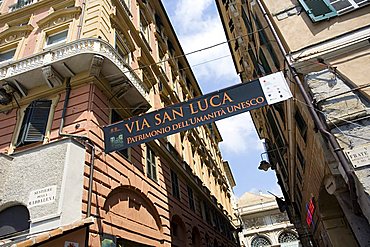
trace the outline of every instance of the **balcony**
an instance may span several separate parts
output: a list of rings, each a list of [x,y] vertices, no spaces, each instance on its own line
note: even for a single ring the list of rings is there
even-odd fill
[[[83,72],[89,71],[90,75],[99,76],[103,76],[108,81],[112,94],[118,98],[124,100],[135,113],[145,112],[150,106],[148,100],[148,89],[131,68],[110,44],[99,39],[90,38],[86,39],[82,39],[65,44],[56,46],[27,58],[17,61],[4,64],[0,69],[0,84],[1,86],[7,81],[15,83],[26,92],[36,87],[41,86],[46,83],[50,88],[62,85],[63,80],[59,78],[59,83],[51,83],[51,77],[67,78]]]
[[[17,3],[13,4],[14,5],[9,6],[9,12],[13,12],[22,8],[26,7],[35,3],[39,1],[37,0],[18,0]]]

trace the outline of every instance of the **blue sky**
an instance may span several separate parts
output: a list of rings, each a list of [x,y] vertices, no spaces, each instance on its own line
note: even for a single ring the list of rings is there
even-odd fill
[[[263,147],[256,133],[249,112],[232,117],[218,121],[217,125],[224,140],[220,145],[224,161],[228,160],[231,166],[237,185],[234,189],[236,196],[240,197],[243,193],[248,191],[258,193],[259,191],[266,193],[267,190],[280,195],[280,191],[276,183],[276,179],[273,171],[264,172],[257,169],[261,159],[260,154],[264,152]],[[227,40],[226,39],[214,0],[161,0],[164,4],[185,53],[207,47]],[[193,54],[187,57],[203,93],[211,92],[240,82],[238,75],[236,73],[229,50],[228,45],[224,44],[211,49]],[[215,61],[206,62],[211,60]]]

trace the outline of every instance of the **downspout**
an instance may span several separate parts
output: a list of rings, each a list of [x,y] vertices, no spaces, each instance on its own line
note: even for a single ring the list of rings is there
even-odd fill
[[[95,158],[95,147],[92,141],[87,136],[77,135],[65,133],[62,132],[64,125],[66,112],[70,96],[71,88],[70,82],[70,78],[67,78],[66,83],[65,97],[64,102],[60,126],[58,134],[62,137],[70,137],[79,139],[83,141],[85,145],[86,148],[90,147],[91,151],[90,156],[90,161],[89,182],[88,194],[87,207],[87,218],[91,216],[92,193],[93,181],[94,162]],[[86,232],[85,242],[85,246],[88,246],[89,227],[87,227]]]
[[[317,113],[316,112],[314,106],[311,101],[310,98],[305,90],[303,85],[295,69],[291,64],[287,57],[287,53],[266,11],[260,0],[256,0],[261,11],[268,24],[269,27],[277,43],[280,50],[284,57],[284,59],[288,65],[288,68],[292,74],[295,82],[296,82],[312,117],[317,128],[321,133],[327,137],[336,156],[347,177],[348,181],[349,190],[352,203],[352,208],[355,214],[360,214],[361,210],[357,203],[356,186],[354,177],[353,170],[349,164],[341,148],[337,142],[334,136],[326,129]]]

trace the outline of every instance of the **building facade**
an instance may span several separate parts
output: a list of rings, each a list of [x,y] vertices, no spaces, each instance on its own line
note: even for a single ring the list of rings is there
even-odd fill
[[[259,137],[264,140],[268,159],[268,166],[275,171],[287,204],[289,218],[294,223],[303,246],[370,246],[369,222],[370,218],[369,171],[369,82],[367,72],[369,66],[370,8],[369,1],[332,1],[288,0],[276,1],[270,0],[236,1],[218,0],[216,1],[233,56],[235,68],[240,75],[241,81],[245,82],[276,71],[283,71],[293,96],[290,100],[253,111],[251,115]]]
[[[301,246],[296,232],[292,223],[290,223],[288,216],[286,212],[281,212],[276,201],[275,196],[247,192],[241,196],[238,201],[238,213],[241,219],[243,228],[239,235],[241,246],[247,247],[268,246],[295,247]]]
[[[216,125],[210,124],[116,152],[104,153],[104,139],[102,127],[136,115],[168,106],[198,96],[202,93],[186,59],[161,1],[131,0],[69,0],[65,1],[47,0],[2,0],[0,11],[0,228],[0,246],[161,246],[237,246],[235,227],[232,222],[235,217],[231,204],[233,180],[228,163],[223,160],[218,145],[222,140]]]

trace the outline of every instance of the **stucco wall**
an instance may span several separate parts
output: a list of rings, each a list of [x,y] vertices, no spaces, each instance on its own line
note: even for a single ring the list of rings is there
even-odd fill
[[[78,144],[68,139],[39,147],[30,150],[17,153],[12,156],[13,160],[9,160],[5,156],[0,157],[0,179],[1,183],[0,192],[1,203],[0,210],[15,204],[22,204],[27,206],[30,213],[31,223],[31,232],[42,230],[73,222],[81,217],[83,170],[85,150]],[[37,204],[33,206],[28,206],[31,191],[42,189],[51,186],[56,186],[56,198],[45,204]]]

